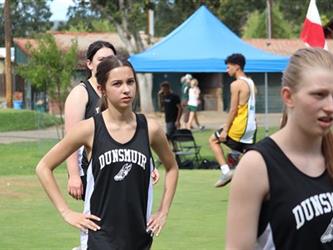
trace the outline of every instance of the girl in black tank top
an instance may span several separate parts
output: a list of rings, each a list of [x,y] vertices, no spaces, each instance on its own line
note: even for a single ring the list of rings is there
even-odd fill
[[[152,237],[159,234],[166,222],[167,217],[175,191],[178,177],[178,166],[170,149],[164,133],[157,122],[153,120],[147,120],[143,115],[139,115],[132,112],[132,105],[137,86],[136,76],[131,65],[127,60],[116,57],[107,57],[99,64],[96,75],[98,82],[101,86],[103,96],[102,101],[101,113],[92,118],[83,121],[52,149],[47,153],[39,163],[36,170],[38,176],[45,190],[65,221],[81,230],[81,249],[97,250],[106,249],[139,250],[150,249],[152,244]],[[66,203],[56,185],[52,170],[60,164],[68,155],[76,150],[81,145],[85,145],[89,162],[87,173],[87,188],[83,213],[78,213],[71,210]],[[154,149],[166,170],[165,176],[164,193],[158,211],[151,215],[152,199],[152,191],[150,174],[153,168],[153,161],[150,146]]]
[[[288,67],[283,74],[281,95],[285,108],[280,130],[269,137],[264,139],[254,146],[244,155],[236,169],[231,185],[228,213],[227,235],[226,249],[266,249],[299,250],[307,249],[324,250],[333,249],[333,137],[331,129],[333,122],[333,55],[322,49],[307,48],[298,50],[290,59]]]
[[[66,133],[72,129],[75,125],[82,120],[87,119],[91,117],[99,112],[99,107],[100,97],[98,92],[99,91],[92,86],[97,86],[97,81],[95,77],[97,66],[104,57],[115,55],[116,51],[114,47],[111,43],[104,41],[95,41],[88,46],[86,57],[86,63],[88,75],[88,79],[72,89],[67,98],[65,104],[65,127]],[[82,148],[67,158],[68,182],[67,188],[69,194],[76,199],[81,199],[84,197],[85,177],[85,171],[87,167],[87,161],[85,152]]]

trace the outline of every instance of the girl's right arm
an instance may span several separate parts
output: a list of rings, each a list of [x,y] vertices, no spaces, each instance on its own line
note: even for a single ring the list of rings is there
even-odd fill
[[[86,88],[81,84],[72,89],[67,98],[65,104],[65,131],[66,133],[72,129],[77,123],[84,119],[85,112],[86,108],[86,105],[88,101],[88,96]],[[67,168],[69,176],[67,188],[68,192],[73,198],[78,199],[82,199],[83,189],[82,181],[81,181],[79,169],[79,157],[78,150],[68,157],[67,162]]]
[[[227,222],[226,245],[226,249],[236,249],[240,250],[255,249],[260,211],[263,200],[268,197],[269,188],[267,172],[264,160],[258,152],[254,151],[248,151],[242,158],[237,166],[234,177],[231,182],[228,207]]]
[[[69,208],[62,195],[53,174],[53,170],[63,162],[67,157],[78,149],[82,144],[89,150],[91,150],[94,131],[94,122],[92,118],[81,122],[73,129],[58,143],[41,159],[36,168],[36,173],[44,189],[58,211],[67,223],[80,229],[87,229],[96,230],[100,229],[99,227],[93,220],[99,221],[99,218],[93,215],[87,215],[80,213],[76,213]]]

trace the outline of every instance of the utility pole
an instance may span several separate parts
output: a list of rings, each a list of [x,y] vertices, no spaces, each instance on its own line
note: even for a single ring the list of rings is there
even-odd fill
[[[267,12],[267,34],[268,42],[265,44],[268,46],[270,45],[272,36],[272,0],[266,0]],[[269,133],[268,122],[268,74],[269,73],[265,72],[265,114],[265,134],[267,137]]]
[[[154,3],[151,2],[151,0],[147,0],[146,2],[147,14],[147,32],[146,32],[149,36],[149,43],[151,43],[152,36],[153,38],[154,36]]]
[[[13,106],[13,99],[12,80],[12,76],[11,55],[11,49],[12,31],[10,13],[10,0],[5,0],[4,7],[4,18],[5,38],[6,57],[5,60],[5,72],[6,98],[7,108],[12,108]]]
[[[270,41],[272,37],[272,0],[268,0],[266,1],[267,9],[267,37]]]

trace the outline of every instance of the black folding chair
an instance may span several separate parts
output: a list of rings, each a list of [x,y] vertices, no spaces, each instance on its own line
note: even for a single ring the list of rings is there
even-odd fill
[[[176,160],[178,164],[179,168],[189,169],[193,168],[197,168],[200,166],[201,162],[200,150],[201,148],[200,146],[196,144],[195,139],[191,131],[187,129],[177,129],[171,136],[171,142],[173,147],[173,151],[175,155]]]

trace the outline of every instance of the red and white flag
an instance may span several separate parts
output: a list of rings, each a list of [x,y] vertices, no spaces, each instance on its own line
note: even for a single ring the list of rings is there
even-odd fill
[[[316,1],[315,0],[311,0],[310,3],[305,20],[303,24],[303,28],[300,36],[301,38],[307,46],[312,47],[317,47],[327,49],[327,42],[326,44],[323,28],[322,28],[320,16],[316,5]]]

